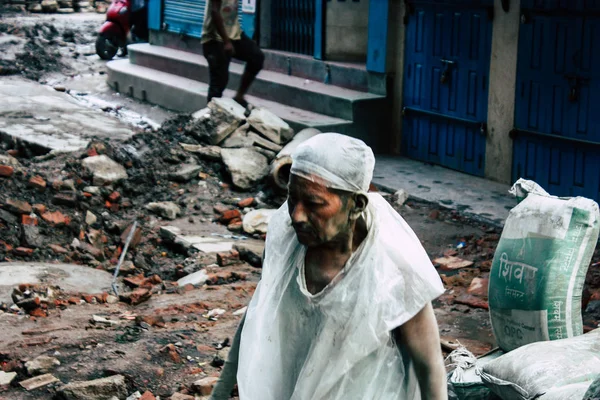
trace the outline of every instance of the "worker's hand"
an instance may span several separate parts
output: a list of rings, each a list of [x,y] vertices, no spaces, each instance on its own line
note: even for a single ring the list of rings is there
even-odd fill
[[[234,48],[232,43],[231,40],[227,40],[225,41],[224,42],[224,49],[227,55],[232,56],[234,55]]]

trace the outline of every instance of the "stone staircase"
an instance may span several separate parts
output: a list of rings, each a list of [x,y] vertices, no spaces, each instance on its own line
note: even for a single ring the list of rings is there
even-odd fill
[[[388,101],[384,95],[324,83],[280,72],[286,62],[290,66],[290,57],[269,52],[264,70],[260,72],[249,93],[248,101],[255,106],[266,107],[283,119],[296,131],[308,127],[348,134],[363,139],[377,150],[385,151],[385,132],[389,120]],[[170,47],[147,44],[135,44],[128,47],[129,59],[117,60],[108,63],[108,84],[115,90],[135,98],[176,111],[191,113],[206,106],[209,75],[207,62],[202,54]],[[228,87],[224,95],[231,97],[238,86],[244,68],[243,64],[232,62],[230,66],[230,77]],[[351,86],[356,81],[358,86],[368,78],[365,69],[346,74],[345,86]],[[311,64],[319,66],[319,61],[310,60]]]

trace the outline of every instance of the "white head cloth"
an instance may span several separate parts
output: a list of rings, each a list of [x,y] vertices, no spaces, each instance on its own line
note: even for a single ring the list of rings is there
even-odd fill
[[[326,187],[350,192],[367,192],[372,179],[375,162],[373,151],[361,140],[335,133],[323,133],[315,136],[301,144],[292,155],[292,162],[291,173],[308,180],[315,181],[315,176],[323,180]]]

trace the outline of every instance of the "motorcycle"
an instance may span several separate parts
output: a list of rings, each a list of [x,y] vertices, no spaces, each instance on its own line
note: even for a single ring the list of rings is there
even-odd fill
[[[142,41],[147,41],[147,12],[145,5],[136,11],[131,10],[130,0],[113,0],[107,10],[106,19],[99,31],[95,44],[96,52],[101,59],[106,60],[111,60],[121,48],[122,51],[121,56],[127,55],[127,45],[129,41],[137,42]],[[128,39],[130,35],[132,39]]]

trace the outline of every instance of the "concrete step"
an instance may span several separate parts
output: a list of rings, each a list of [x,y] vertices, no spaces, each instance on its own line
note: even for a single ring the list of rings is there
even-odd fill
[[[107,83],[115,90],[141,100],[156,104],[175,111],[191,113],[205,107],[207,103],[208,84],[177,75],[134,64],[125,59],[112,61],[107,63],[108,74]],[[248,101],[255,106],[266,107],[288,123],[296,131],[309,127],[313,127],[325,131],[334,131],[346,134],[353,123],[350,121],[292,107],[253,96],[247,96]],[[233,91],[227,90],[224,95],[230,97],[234,95]]]
[[[273,71],[263,70],[258,75],[250,90],[250,94],[265,99],[293,107],[347,120],[354,120],[357,108],[379,103],[385,101],[384,96],[349,89],[310,80]],[[128,47],[130,63],[140,66],[166,72],[193,80],[203,82],[209,82],[208,62],[202,55],[170,48],[145,44],[135,44]],[[230,76],[228,88],[234,90],[238,87],[244,68],[243,64],[232,62],[230,68]]]

